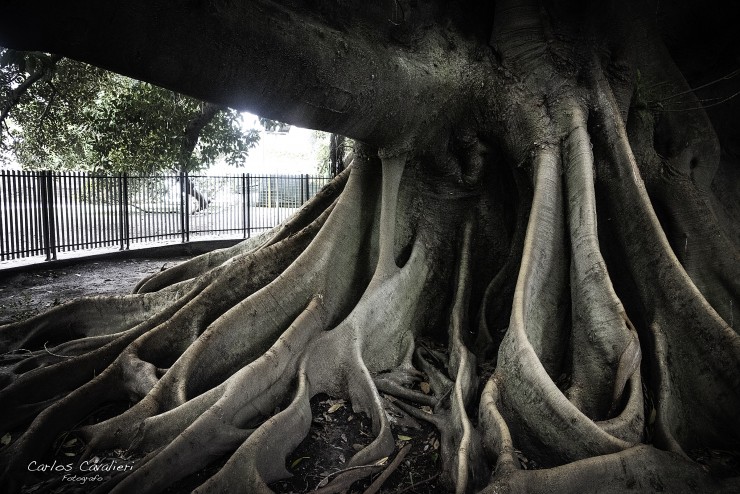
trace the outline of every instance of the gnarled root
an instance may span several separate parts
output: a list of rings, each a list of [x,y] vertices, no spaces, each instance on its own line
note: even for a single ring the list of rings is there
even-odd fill
[[[348,461],[348,468],[320,492],[344,491],[354,480],[378,471],[397,446],[388,407],[433,424],[441,431],[441,474],[444,485],[461,494],[476,489],[542,492],[714,489],[737,488],[737,480],[717,480],[692,461],[696,449],[735,448],[740,435],[736,414],[740,408],[740,336],[727,324],[734,311],[711,307],[736,294],[736,284],[722,262],[697,263],[666,236],[641,177],[632,147],[652,160],[647,130],[628,140],[624,122],[629,109],[630,86],[616,84],[594,53],[578,54],[578,77],[556,64],[541,63],[562,41],[546,39],[538,1],[500,0],[492,42],[522,80],[504,71],[496,109],[516,129],[498,142],[484,127],[451,129],[438,157],[411,153],[410,140],[379,152],[358,145],[353,165],[292,218],[265,237],[195,259],[144,280],[130,296],[87,299],[64,306],[28,321],[0,328],[3,371],[0,418],[14,441],[1,453],[7,484],[27,482],[27,464],[62,435],[72,433],[85,442],[84,458],[105,450],[125,450],[139,457],[134,471],[119,473],[97,489],[101,492],[161,492],[179,481],[204,482],[192,474],[218,468],[195,492],[270,492],[272,483],[290,475],[285,459],[309,434],[312,422],[310,400],[320,392],[345,399],[371,420],[373,438]],[[499,198],[489,186],[504,165],[517,169],[505,179],[518,197]],[[711,220],[692,195],[691,206],[674,219],[682,225],[692,209]],[[655,202],[670,206],[672,197],[653,182]],[[691,223],[690,234],[714,233],[714,227]],[[121,406],[109,417],[100,410],[110,405]],[[708,242],[706,254],[726,244]],[[487,381],[479,396],[479,372]]]

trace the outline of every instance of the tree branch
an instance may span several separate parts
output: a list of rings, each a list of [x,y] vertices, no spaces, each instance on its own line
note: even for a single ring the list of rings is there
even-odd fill
[[[199,114],[195,115],[187,124],[182,139],[180,149],[179,167],[181,171],[189,168],[188,165],[201,134],[203,130],[213,119],[219,112],[226,109],[226,106],[210,103],[204,103]]]
[[[19,103],[21,98],[27,93],[34,84],[43,79],[48,77],[53,71],[59,61],[62,57],[58,55],[52,55],[48,63],[42,63],[39,68],[28,76],[18,87],[11,91],[4,105],[0,114],[0,122],[4,122],[13,108]],[[50,100],[49,105],[52,104]]]
[[[411,52],[394,43],[388,36],[387,14],[377,16],[377,25],[363,25],[361,29],[346,30],[331,26],[316,13],[283,6],[269,0],[242,2],[189,2],[186,7],[174,0],[153,3],[142,0],[123,2],[98,2],[82,0],[70,3],[41,4],[37,1],[4,3],[0,8],[0,44],[17,48],[52,51],[205,100],[303,126],[339,133],[377,145],[386,145],[398,140],[406,128],[417,125],[422,114],[419,102],[433,100],[439,92],[439,74],[431,74],[422,63],[415,63]],[[450,70],[445,76],[462,77],[463,70]],[[379,111],[390,106],[394,111]]]

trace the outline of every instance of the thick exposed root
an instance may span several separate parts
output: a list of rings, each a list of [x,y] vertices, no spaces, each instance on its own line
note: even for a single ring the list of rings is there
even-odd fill
[[[563,335],[546,333],[562,327],[562,287],[557,289],[556,279],[565,280],[561,233],[564,228],[557,224],[563,221],[558,155],[550,150],[544,150],[535,164],[537,173],[535,194],[519,280],[515,296],[511,324],[500,348],[498,366],[494,375],[493,396],[487,404],[501,403],[501,411],[481,411],[481,416],[497,421],[498,414],[504,416],[509,427],[514,429],[520,448],[543,463],[558,458],[562,461],[570,461],[621,450],[629,446],[629,442],[607,432],[570,402],[554,382],[559,374],[563,349],[552,347],[553,340],[564,341]],[[626,413],[642,413],[640,401],[625,408]],[[496,441],[502,446],[506,445],[505,434],[499,433]],[[562,266],[553,272],[553,266]]]
[[[502,473],[483,493],[490,494],[501,492],[516,493],[611,493],[636,492],[735,492],[740,486],[737,482],[722,483],[711,477],[698,465],[688,461],[673,453],[658,450],[648,445],[639,445],[621,452],[585,459],[552,469],[525,471],[520,470]]]
[[[56,307],[45,313],[38,315],[27,320],[0,326],[0,344],[9,350],[32,349],[52,342],[56,344],[87,337],[110,335],[126,330],[148,319],[184,295],[181,290],[142,297],[130,296],[108,296],[81,298]]]
[[[619,239],[631,238],[630,242],[620,243],[619,248],[628,260],[627,265],[634,281],[645,331],[643,339],[651,342],[653,354],[650,360],[651,377],[657,390],[656,443],[680,453],[703,444],[723,445],[735,442],[740,435],[737,422],[732,418],[740,407],[740,377],[736,370],[740,355],[740,338],[710,306],[686,273],[671,249],[652,208],[629,146],[623,124],[614,115],[614,104],[602,82],[597,78],[599,123],[605,128],[600,169],[602,173],[602,186],[608,189],[606,204],[615,220],[613,226]]]
[[[567,164],[565,172],[568,223],[570,231],[571,251],[571,298],[573,306],[571,337],[571,375],[566,395],[581,411],[593,420],[610,419],[620,404],[629,379],[638,384],[641,352],[637,334],[613,288],[599,246],[596,219],[596,206],[593,171],[593,158],[583,109],[576,109],[568,124],[571,129],[563,145],[563,161]],[[620,437],[627,442],[639,442],[642,432],[642,402],[640,393],[628,393],[631,398],[629,408],[631,428],[620,432]]]
[[[311,398],[322,393],[347,400],[371,420],[373,437],[320,492],[343,492],[355,480],[379,470],[397,447],[388,408],[401,410],[408,421],[427,420],[441,432],[441,475],[444,485],[455,492],[603,492],[739,488],[737,479],[716,480],[690,459],[695,449],[737,448],[740,430],[736,416],[740,407],[740,336],[730,325],[735,310],[722,308],[725,299],[737,301],[736,267],[727,261],[700,261],[723,249],[699,189],[642,179],[633,148],[647,161],[656,159],[650,132],[640,126],[630,142],[623,122],[629,113],[630,85],[615,86],[590,52],[576,77],[564,68],[540,64],[559,45],[542,25],[538,1],[501,0],[492,42],[522,79],[507,85],[505,109],[516,130],[501,143],[465,129],[451,133],[447,156],[431,158],[410,154],[410,142],[378,152],[359,145],[354,164],[289,220],[266,236],[197,258],[144,280],[130,296],[84,299],[24,322],[0,328],[3,367],[0,417],[13,442],[1,454],[10,490],[26,482],[27,464],[64,434],[72,433],[85,444],[84,458],[105,450],[124,450],[137,456],[136,469],[114,475],[99,492],[163,492],[178,482],[202,482],[194,492],[271,493],[271,483],[290,475],[285,459],[311,433]],[[486,167],[511,166],[518,197],[499,219],[489,214],[494,193],[484,188]],[[699,251],[681,253],[674,232],[711,237]],[[377,490],[406,454],[404,450],[369,490]],[[686,209],[676,207],[676,190],[689,193]],[[205,482],[194,475],[219,466]],[[707,185],[704,168],[692,183]],[[678,212],[671,219],[662,216],[661,206]],[[121,407],[111,417],[100,410],[113,405]],[[493,243],[490,237],[497,228],[505,232]],[[491,261],[490,251],[509,257]],[[499,149],[503,156],[489,157],[490,149]],[[481,395],[479,373],[487,380]],[[427,159],[437,168],[427,174]]]
[[[50,444],[62,429],[70,427],[106,402],[131,399],[135,401],[152,396],[152,400],[139,402],[139,409],[150,410],[143,415],[134,409],[118,417],[145,416],[151,415],[153,401],[156,409],[164,411],[187,400],[179,398],[185,383],[174,386],[163,385],[159,377],[175,375],[168,371],[182,352],[192,344],[210,323],[236,304],[278,277],[314,237],[325,221],[329,210],[300,232],[258,252],[244,254],[225,266],[218,267],[201,275],[184,295],[177,298],[178,290],[124,297],[126,300],[137,299],[148,305],[152,299],[176,299],[169,307],[161,304],[154,316],[122,332],[116,338],[89,352],[70,357],[57,357],[59,362],[19,376],[2,392],[6,403],[17,403],[5,409],[11,416],[2,423],[10,428],[45,410],[8,452],[10,469],[25,462],[43,443]],[[105,435],[101,434],[90,442],[90,448],[106,441]],[[59,373],[61,368],[65,369],[63,382],[48,377]],[[122,429],[118,426],[111,434],[121,437]],[[84,340],[66,344],[80,344]],[[19,400],[30,404],[21,405]],[[22,365],[28,365],[29,358]]]
[[[320,392],[349,397],[357,411],[364,411],[371,417],[377,438],[349,461],[352,466],[370,464],[392,453],[395,444],[381,400],[370,373],[397,367],[408,357],[408,341],[415,332],[413,320],[424,283],[425,249],[418,241],[403,269],[396,267],[391,251],[384,250],[383,243],[394,244],[393,230],[381,227],[383,223],[393,221],[393,216],[381,215],[379,260],[375,275],[353,310],[341,321],[346,311],[342,297],[348,290],[347,281],[334,280],[313,296],[307,306],[267,352],[228,378],[224,384],[180,405],[194,419],[189,423],[177,422],[185,428],[174,437],[171,423],[156,416],[144,420],[138,435],[137,448],[159,451],[125,479],[117,483],[114,492],[126,492],[134,486],[148,485],[146,492],[157,492],[179,478],[206,466],[217,456],[234,451],[224,467],[201,488],[205,492],[224,490],[231,492],[259,492],[268,490],[267,483],[288,475],[283,466],[285,457],[307,433],[310,422],[309,397]],[[401,173],[396,162],[384,167],[384,202],[396,201]],[[107,434],[111,421],[87,428],[83,434],[93,442],[106,435],[114,442],[115,433]],[[290,394],[295,377],[299,380],[290,406],[271,417],[273,410]],[[378,342],[396,338],[399,351],[391,352]],[[219,325],[219,321],[200,338],[226,338],[228,333],[207,333]],[[341,203],[327,222],[343,221]],[[347,249],[342,255],[355,255],[356,249]],[[172,474],[171,465],[178,465],[177,475]],[[289,269],[300,267],[300,257]],[[249,424],[261,423],[253,432]],[[398,320],[388,325],[392,314]],[[307,282],[308,290],[318,288]],[[332,331],[324,332],[340,322]],[[189,405],[199,400],[199,406]]]

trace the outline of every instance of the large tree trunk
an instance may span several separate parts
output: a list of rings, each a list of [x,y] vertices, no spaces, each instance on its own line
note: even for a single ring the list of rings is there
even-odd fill
[[[134,470],[114,476],[100,491],[158,492],[225,455],[228,459],[196,492],[267,492],[273,482],[287,476],[286,457],[308,434],[312,420],[309,399],[319,393],[345,398],[371,419],[374,439],[351,459],[349,466],[371,465],[392,454],[396,445],[382,395],[396,396],[398,408],[440,429],[443,481],[452,491],[529,492],[738,490],[738,472],[701,459],[710,456],[737,459],[740,403],[739,271],[737,237],[738,198],[727,192],[738,184],[715,184],[715,175],[732,180],[710,119],[671,58],[655,24],[655,8],[639,1],[605,3],[498,0],[494,9],[477,2],[299,3],[195,1],[190,8],[149,2],[56,4],[37,13],[29,1],[0,8],[1,44],[56,51],[223,104],[349,136],[360,142],[346,170],[288,221],[263,238],[196,258],[141,282],[133,295],[80,300],[24,322],[3,327],[2,421],[13,442],[3,453],[5,482],[16,488],[29,481],[27,467],[65,431],[75,430],[90,453],[123,447],[141,454]],[[685,106],[675,112],[657,100],[679,93]],[[115,402],[131,403],[127,409],[103,417],[100,408]],[[81,420],[93,414],[102,420],[77,428]],[[431,395],[418,391],[420,381],[430,382]],[[543,469],[522,469],[532,459]]]

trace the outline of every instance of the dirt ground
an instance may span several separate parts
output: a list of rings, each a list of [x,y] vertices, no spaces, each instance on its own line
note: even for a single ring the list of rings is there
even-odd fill
[[[94,295],[109,295],[130,293],[138,281],[147,275],[175,265],[189,258],[187,257],[83,261],[68,266],[52,269],[35,266],[25,271],[12,274],[7,274],[0,270],[0,324],[21,320],[37,314],[52,307],[81,296]]]
[[[11,274],[0,272],[0,325],[30,317],[59,304],[81,296],[130,293],[138,281],[149,274],[174,266],[189,257],[82,261],[68,266],[55,268],[36,267]],[[339,476],[350,476],[360,473],[346,465],[354,453],[372,441],[371,423],[365,413],[354,413],[350,403],[324,395],[317,395],[311,401],[313,420],[309,435],[286,460],[286,469],[293,474],[291,478],[271,484],[271,488],[280,493],[297,493],[310,492],[321,488]],[[440,483],[440,435],[430,424],[413,419],[399,410],[388,400],[386,409],[392,424],[397,446],[395,453],[371,472],[367,471],[345,487],[344,492],[364,493],[373,483],[383,481],[379,493],[399,493],[420,494],[446,491]],[[168,493],[190,492],[223,465],[224,458],[204,470],[182,480],[169,489]],[[59,438],[58,456],[65,461],[81,456],[84,445],[70,432]],[[71,485],[59,484],[51,480],[26,486],[24,492],[44,492],[69,493]],[[116,450],[105,455],[135,462],[138,455]],[[402,461],[394,462],[396,455],[404,449]],[[386,469],[393,473],[384,481],[381,476]]]

